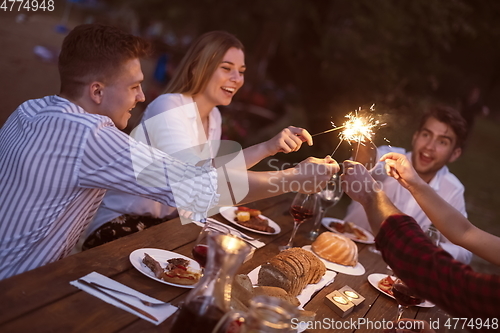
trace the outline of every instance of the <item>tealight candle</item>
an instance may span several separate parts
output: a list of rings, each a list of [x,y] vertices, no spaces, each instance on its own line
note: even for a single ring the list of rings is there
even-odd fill
[[[327,295],[324,300],[324,303],[328,305],[331,309],[341,317],[344,317],[353,311],[354,307],[354,304],[343,296],[339,291],[336,290],[331,293]]]
[[[349,290],[345,290],[343,293],[350,299],[357,299],[359,298],[358,294]]]
[[[348,302],[344,297],[340,296],[336,296],[332,298],[335,299],[333,300],[341,304],[348,304]]]
[[[347,297],[349,301],[350,301],[356,306],[362,303],[365,299],[365,298],[350,287],[351,286],[346,285],[340,289],[339,288],[339,292]]]

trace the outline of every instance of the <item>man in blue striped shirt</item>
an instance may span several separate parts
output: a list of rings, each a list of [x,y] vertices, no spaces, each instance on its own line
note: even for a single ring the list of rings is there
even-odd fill
[[[208,163],[198,166],[182,162],[162,152],[137,142],[119,130],[125,128],[130,115],[129,111],[145,99],[141,86],[143,75],[139,60],[147,51],[147,42],[112,27],[93,24],[78,26],[65,38],[59,58],[61,94],[25,102],[11,115],[0,131],[0,280],[52,262],[67,256],[94,215],[107,188],[143,196],[191,212],[193,219],[202,220],[218,200],[216,170]],[[273,172],[272,178],[281,177],[284,186],[276,192],[269,179],[271,174],[262,173],[249,177],[251,199],[267,197],[290,191],[288,184],[298,181],[304,185],[313,178],[321,184],[339,169],[337,163],[329,158],[323,160],[310,158],[294,168],[297,172]],[[161,181],[157,172],[143,173],[139,182],[136,171],[147,169],[152,153],[164,168]],[[310,192],[316,190],[310,186],[302,190]]]

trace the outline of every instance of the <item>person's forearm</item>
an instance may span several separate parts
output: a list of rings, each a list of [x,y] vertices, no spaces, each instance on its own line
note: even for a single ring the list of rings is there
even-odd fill
[[[265,144],[266,143],[260,143],[243,149],[243,153],[245,158],[247,169],[251,168],[252,167],[263,159],[271,155],[269,153]]]
[[[427,183],[421,182],[409,187],[408,189],[424,212],[445,237],[455,244],[459,244],[463,236],[472,225],[459,211],[454,208],[440,196]]]
[[[227,187],[232,194],[228,193],[220,197],[219,205],[228,205],[243,204],[287,193],[293,190],[298,190],[292,188],[291,184],[300,184],[300,182],[293,178],[294,170],[290,169],[278,171],[260,172],[245,171],[246,175],[242,175],[241,171],[226,169],[227,176],[232,182],[227,184],[226,175],[222,175],[219,171],[219,189],[223,189]],[[242,198],[237,195],[237,191],[241,191],[248,188],[248,193]],[[218,193],[224,193],[222,190]]]
[[[457,210],[442,198],[427,184],[423,183],[419,183],[418,185],[408,188],[424,212],[441,233],[453,243],[463,247],[486,260],[500,266],[500,256],[497,255],[500,253],[500,238],[490,234],[476,227]]]
[[[378,191],[380,192],[375,192],[370,196],[370,200],[363,203],[363,206],[367,215],[369,222],[374,234],[377,234],[383,221],[384,221],[390,216],[396,214],[402,214],[394,205],[388,198],[384,191]]]

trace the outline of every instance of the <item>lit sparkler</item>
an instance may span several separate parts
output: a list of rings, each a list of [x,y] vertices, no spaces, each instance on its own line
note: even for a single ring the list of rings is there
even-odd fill
[[[350,142],[357,142],[361,144],[366,140],[371,142],[374,134],[374,129],[375,129],[381,126],[379,120],[375,120],[371,115],[362,116],[357,113],[362,110],[360,109],[346,115],[347,121],[343,124],[344,130],[340,134],[340,139]],[[373,111],[373,104],[371,109]]]
[[[371,114],[364,112],[363,112],[361,108],[350,113],[345,116],[347,119],[342,126],[335,126],[332,122],[333,129],[332,129],[313,135],[314,136],[338,130],[343,129],[339,134],[340,141],[338,145],[335,149],[332,155],[336,152],[342,142],[346,141],[350,144],[357,141],[359,149],[359,144],[363,145],[367,141],[371,142],[376,130],[380,127],[385,125],[385,123],[381,124],[379,120],[375,119]],[[370,112],[374,111],[374,105],[371,105]]]

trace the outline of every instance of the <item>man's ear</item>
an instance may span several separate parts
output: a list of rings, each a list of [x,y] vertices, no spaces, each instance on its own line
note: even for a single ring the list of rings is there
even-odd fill
[[[417,131],[414,132],[412,139],[412,147],[414,147],[415,142],[419,133],[418,129]]]
[[[453,150],[453,151],[448,162],[449,163],[451,163],[458,159],[461,155],[462,151],[462,148],[458,147]]]
[[[90,98],[97,104],[101,104],[103,97],[103,89],[104,87],[102,83],[95,81],[96,82],[92,82],[89,87]]]

